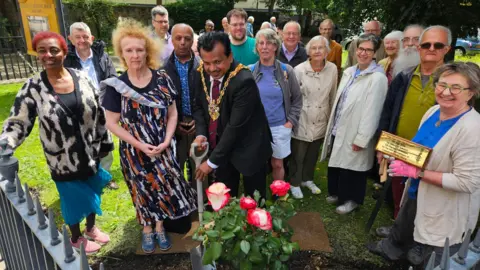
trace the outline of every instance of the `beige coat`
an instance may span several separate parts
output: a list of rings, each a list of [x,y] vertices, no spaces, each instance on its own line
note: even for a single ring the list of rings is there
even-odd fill
[[[416,242],[439,247],[443,247],[446,238],[449,237],[450,245],[461,243],[463,233],[475,228],[478,218],[480,206],[480,114],[473,109],[461,118],[442,138],[433,149],[426,170],[443,172],[442,181],[443,188],[420,181],[417,198],[417,211],[415,221],[414,238]],[[427,111],[423,118],[422,123],[439,108],[438,104]],[[408,196],[406,191],[403,196]]]
[[[329,167],[342,168],[357,171],[367,171],[373,166],[374,150],[374,142],[373,138],[377,128],[387,91],[387,79],[382,68],[372,61],[372,64],[358,76],[350,87],[343,107],[343,111],[338,121],[336,137],[332,148],[332,132],[336,111],[341,95],[345,91],[357,68],[356,65],[345,70],[340,83],[327,127],[327,131],[321,156],[321,161],[326,159],[331,148],[331,154],[329,162]],[[364,149],[355,152],[351,149],[354,144]]]
[[[294,129],[293,138],[304,141],[311,142],[325,137],[328,120],[335,97],[337,85],[337,68],[335,64],[327,61],[323,70],[319,72],[314,72],[312,68],[309,59],[294,68],[295,73],[300,86],[300,90],[302,94],[303,104],[300,114],[299,123]]]

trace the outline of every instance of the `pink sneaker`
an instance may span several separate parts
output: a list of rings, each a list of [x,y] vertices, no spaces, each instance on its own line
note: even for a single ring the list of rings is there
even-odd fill
[[[110,240],[109,236],[101,231],[98,227],[94,226],[90,232],[89,233],[86,229],[83,236],[89,240],[94,241],[101,245],[103,245],[107,244]]]
[[[83,237],[79,237],[76,243],[74,243],[70,240],[71,243],[73,248],[78,252],[80,253],[80,248],[82,242],[84,245],[86,255],[91,255],[96,253],[101,247],[100,245]]]

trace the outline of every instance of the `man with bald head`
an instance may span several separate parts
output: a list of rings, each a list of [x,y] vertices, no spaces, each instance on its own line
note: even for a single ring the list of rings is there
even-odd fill
[[[177,146],[177,158],[182,169],[183,169],[189,155],[189,148],[195,136],[195,123],[192,116],[192,108],[195,89],[194,84],[194,77],[195,71],[199,65],[199,58],[194,53],[191,48],[194,41],[194,31],[188,24],[177,24],[172,27],[171,36],[174,50],[173,51],[164,67],[167,73],[174,83],[177,94],[176,103],[178,115],[178,123],[176,132]],[[194,171],[193,163],[190,161],[190,172]]]
[[[380,42],[380,47],[376,52],[374,57],[377,64],[381,60],[387,57],[384,46],[383,42],[380,37],[381,33],[381,25],[379,21],[374,20],[368,22],[363,25],[363,29],[365,34],[373,34],[379,38]],[[358,39],[354,39],[350,44],[348,51],[348,56],[347,61],[345,65],[345,69],[346,68],[357,64],[356,52],[358,45]]]
[[[341,70],[342,58],[342,46],[334,40],[332,40],[332,36],[335,25],[331,19],[326,19],[320,23],[319,27],[319,31],[320,35],[326,38],[329,42],[330,51],[328,55],[327,56],[327,60],[333,63],[337,66],[338,73],[337,73],[340,79],[342,68]]]
[[[301,27],[299,23],[295,21],[290,21],[284,25],[282,34],[283,36],[283,41],[278,60],[293,67],[294,67],[304,62],[308,59],[307,53],[303,46],[302,47],[300,43],[301,35]]]
[[[378,135],[383,130],[409,140],[415,136],[421,120],[426,111],[435,104],[435,94],[433,82],[433,72],[444,63],[444,58],[450,49],[452,38],[451,31],[443,26],[437,25],[429,27],[423,31],[419,38],[418,50],[420,55],[420,64],[404,70],[394,78],[388,90],[379,124]],[[423,262],[429,249],[414,241],[413,236],[417,205],[416,196],[407,195],[403,198],[397,217],[392,227],[382,227],[377,229],[377,235],[387,238],[379,242],[368,244],[369,251],[391,260],[397,260],[408,251],[407,258],[413,264],[417,265]],[[394,200],[396,195],[399,204],[403,189],[394,187],[401,184],[404,178],[392,177],[391,181]],[[379,164],[383,157],[382,153],[376,153]],[[442,252],[441,248],[434,250],[437,254]],[[398,188],[398,195],[394,194]]]

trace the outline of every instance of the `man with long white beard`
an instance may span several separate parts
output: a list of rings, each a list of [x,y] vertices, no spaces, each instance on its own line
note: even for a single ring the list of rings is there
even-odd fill
[[[403,46],[393,64],[393,79],[399,73],[406,68],[418,65],[420,62],[420,56],[417,47],[419,44],[419,39],[421,34],[424,29],[421,25],[414,24],[408,26],[404,29],[402,42],[402,46]]]

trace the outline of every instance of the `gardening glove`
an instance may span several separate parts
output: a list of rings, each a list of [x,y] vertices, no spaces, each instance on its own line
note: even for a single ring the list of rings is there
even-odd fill
[[[390,176],[396,176],[412,178],[416,179],[417,178],[420,171],[420,169],[416,167],[399,160],[395,160],[390,163],[389,167],[388,172]]]

